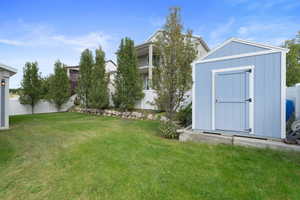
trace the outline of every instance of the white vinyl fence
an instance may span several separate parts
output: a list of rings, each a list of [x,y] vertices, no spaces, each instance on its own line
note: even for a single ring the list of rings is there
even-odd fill
[[[156,106],[154,104],[153,106],[154,100],[156,97],[156,95],[155,90],[144,90],[144,95],[145,95],[143,99],[138,102],[135,106],[135,108],[140,109],[144,109],[157,110]]]
[[[140,109],[144,109],[157,110],[157,106],[155,105],[154,104],[155,101],[154,100],[157,96],[155,90],[144,90],[144,95],[145,95],[143,99],[138,102],[135,106],[135,108]],[[185,102],[182,103],[182,106],[184,106],[188,104],[192,101],[192,92],[190,89],[185,95]]]
[[[32,112],[31,106],[29,105],[25,105],[21,104],[18,97],[14,97],[16,98],[10,98],[9,101],[9,113],[12,117],[12,115],[16,115],[31,114]],[[34,108],[34,113],[49,113],[58,112],[58,111],[54,104],[44,100],[41,100]],[[76,97],[76,95],[75,95],[71,97],[70,97],[69,101],[63,105],[60,111],[61,112],[66,111],[74,105],[74,100]]]
[[[286,98],[293,101],[295,106],[295,115],[296,119],[300,119],[300,83],[296,84],[295,86],[291,87],[287,87],[286,94]]]

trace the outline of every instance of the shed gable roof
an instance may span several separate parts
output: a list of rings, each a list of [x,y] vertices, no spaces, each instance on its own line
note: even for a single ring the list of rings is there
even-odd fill
[[[275,51],[288,52],[288,49],[283,48],[269,45],[262,44],[244,40],[239,39],[235,38],[230,38],[232,39],[227,40],[223,43],[211,51],[199,60],[205,60],[219,58],[232,56],[249,54],[253,53],[269,51]]]
[[[0,63],[0,69],[5,71],[9,72],[9,76],[11,76],[17,73],[17,69],[11,67]]]

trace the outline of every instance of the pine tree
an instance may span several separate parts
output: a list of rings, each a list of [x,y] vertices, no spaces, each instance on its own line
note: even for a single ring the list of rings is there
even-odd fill
[[[49,90],[49,97],[50,101],[54,103],[59,111],[60,111],[62,105],[68,101],[70,97],[70,86],[68,77],[66,71],[64,67],[66,65],[62,64],[59,60],[55,63],[54,74],[48,78],[50,87]]]
[[[23,79],[21,83],[20,102],[23,104],[27,104],[31,105],[32,111],[32,115],[34,112],[34,107],[39,100],[41,99],[42,93],[42,87],[41,78],[39,72],[38,63],[36,62],[27,62],[24,67],[23,70]]]
[[[171,8],[169,15],[163,29],[155,42],[155,47],[160,57],[159,65],[154,67],[153,82],[153,86],[157,93],[157,97],[155,100],[155,104],[161,109],[166,111],[167,118],[173,120],[176,112],[185,99],[186,92],[190,90],[192,85],[192,68],[191,64],[196,57],[197,53],[196,47],[192,41],[192,31],[188,30],[186,34],[182,34],[183,26],[181,23],[180,12],[180,8]]]
[[[87,49],[83,51],[81,55],[79,67],[79,74],[80,74],[78,82],[78,89],[77,93],[81,103],[82,103],[85,108],[89,108],[90,107],[89,102],[90,104],[90,94],[92,83],[92,70],[94,63],[94,61],[92,53],[89,49]]]
[[[108,88],[108,77],[105,70],[105,54],[101,48],[100,46],[95,52],[95,64],[92,70],[92,84],[90,90],[90,105],[92,108],[96,108],[101,109],[108,107],[109,103]]]
[[[113,99],[115,106],[123,110],[132,110],[134,107],[136,102],[142,99],[144,95],[143,92],[143,87],[141,78],[138,69],[137,58],[133,40],[127,38],[123,38],[121,42],[119,49],[117,53],[117,59],[118,67],[115,82],[115,88],[116,90]]]

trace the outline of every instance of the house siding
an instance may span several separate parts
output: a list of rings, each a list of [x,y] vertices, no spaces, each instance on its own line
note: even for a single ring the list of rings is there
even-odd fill
[[[219,49],[215,52],[206,57],[204,60],[207,59],[219,58],[220,57],[236,55],[241,54],[251,53],[256,52],[269,50],[269,49],[258,47],[246,44],[244,44],[232,41],[223,47]]]
[[[212,105],[212,86],[211,84],[212,80],[211,71],[214,69],[229,68],[253,65],[255,66],[254,73],[254,133],[258,136],[280,138],[281,136],[281,53],[273,53],[269,54],[239,58],[213,62],[201,63],[196,64],[194,74],[195,72],[195,96],[196,94],[194,105],[195,110],[194,117],[195,115],[194,129],[205,130],[212,130],[212,115],[211,111]],[[219,50],[223,53],[214,52],[219,56],[228,55],[234,53],[241,53],[241,51],[233,50],[226,53],[221,49]]]

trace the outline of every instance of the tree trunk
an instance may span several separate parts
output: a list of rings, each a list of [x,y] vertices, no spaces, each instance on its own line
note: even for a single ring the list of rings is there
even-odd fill
[[[57,105],[57,112],[60,112],[61,106],[62,105]]]

